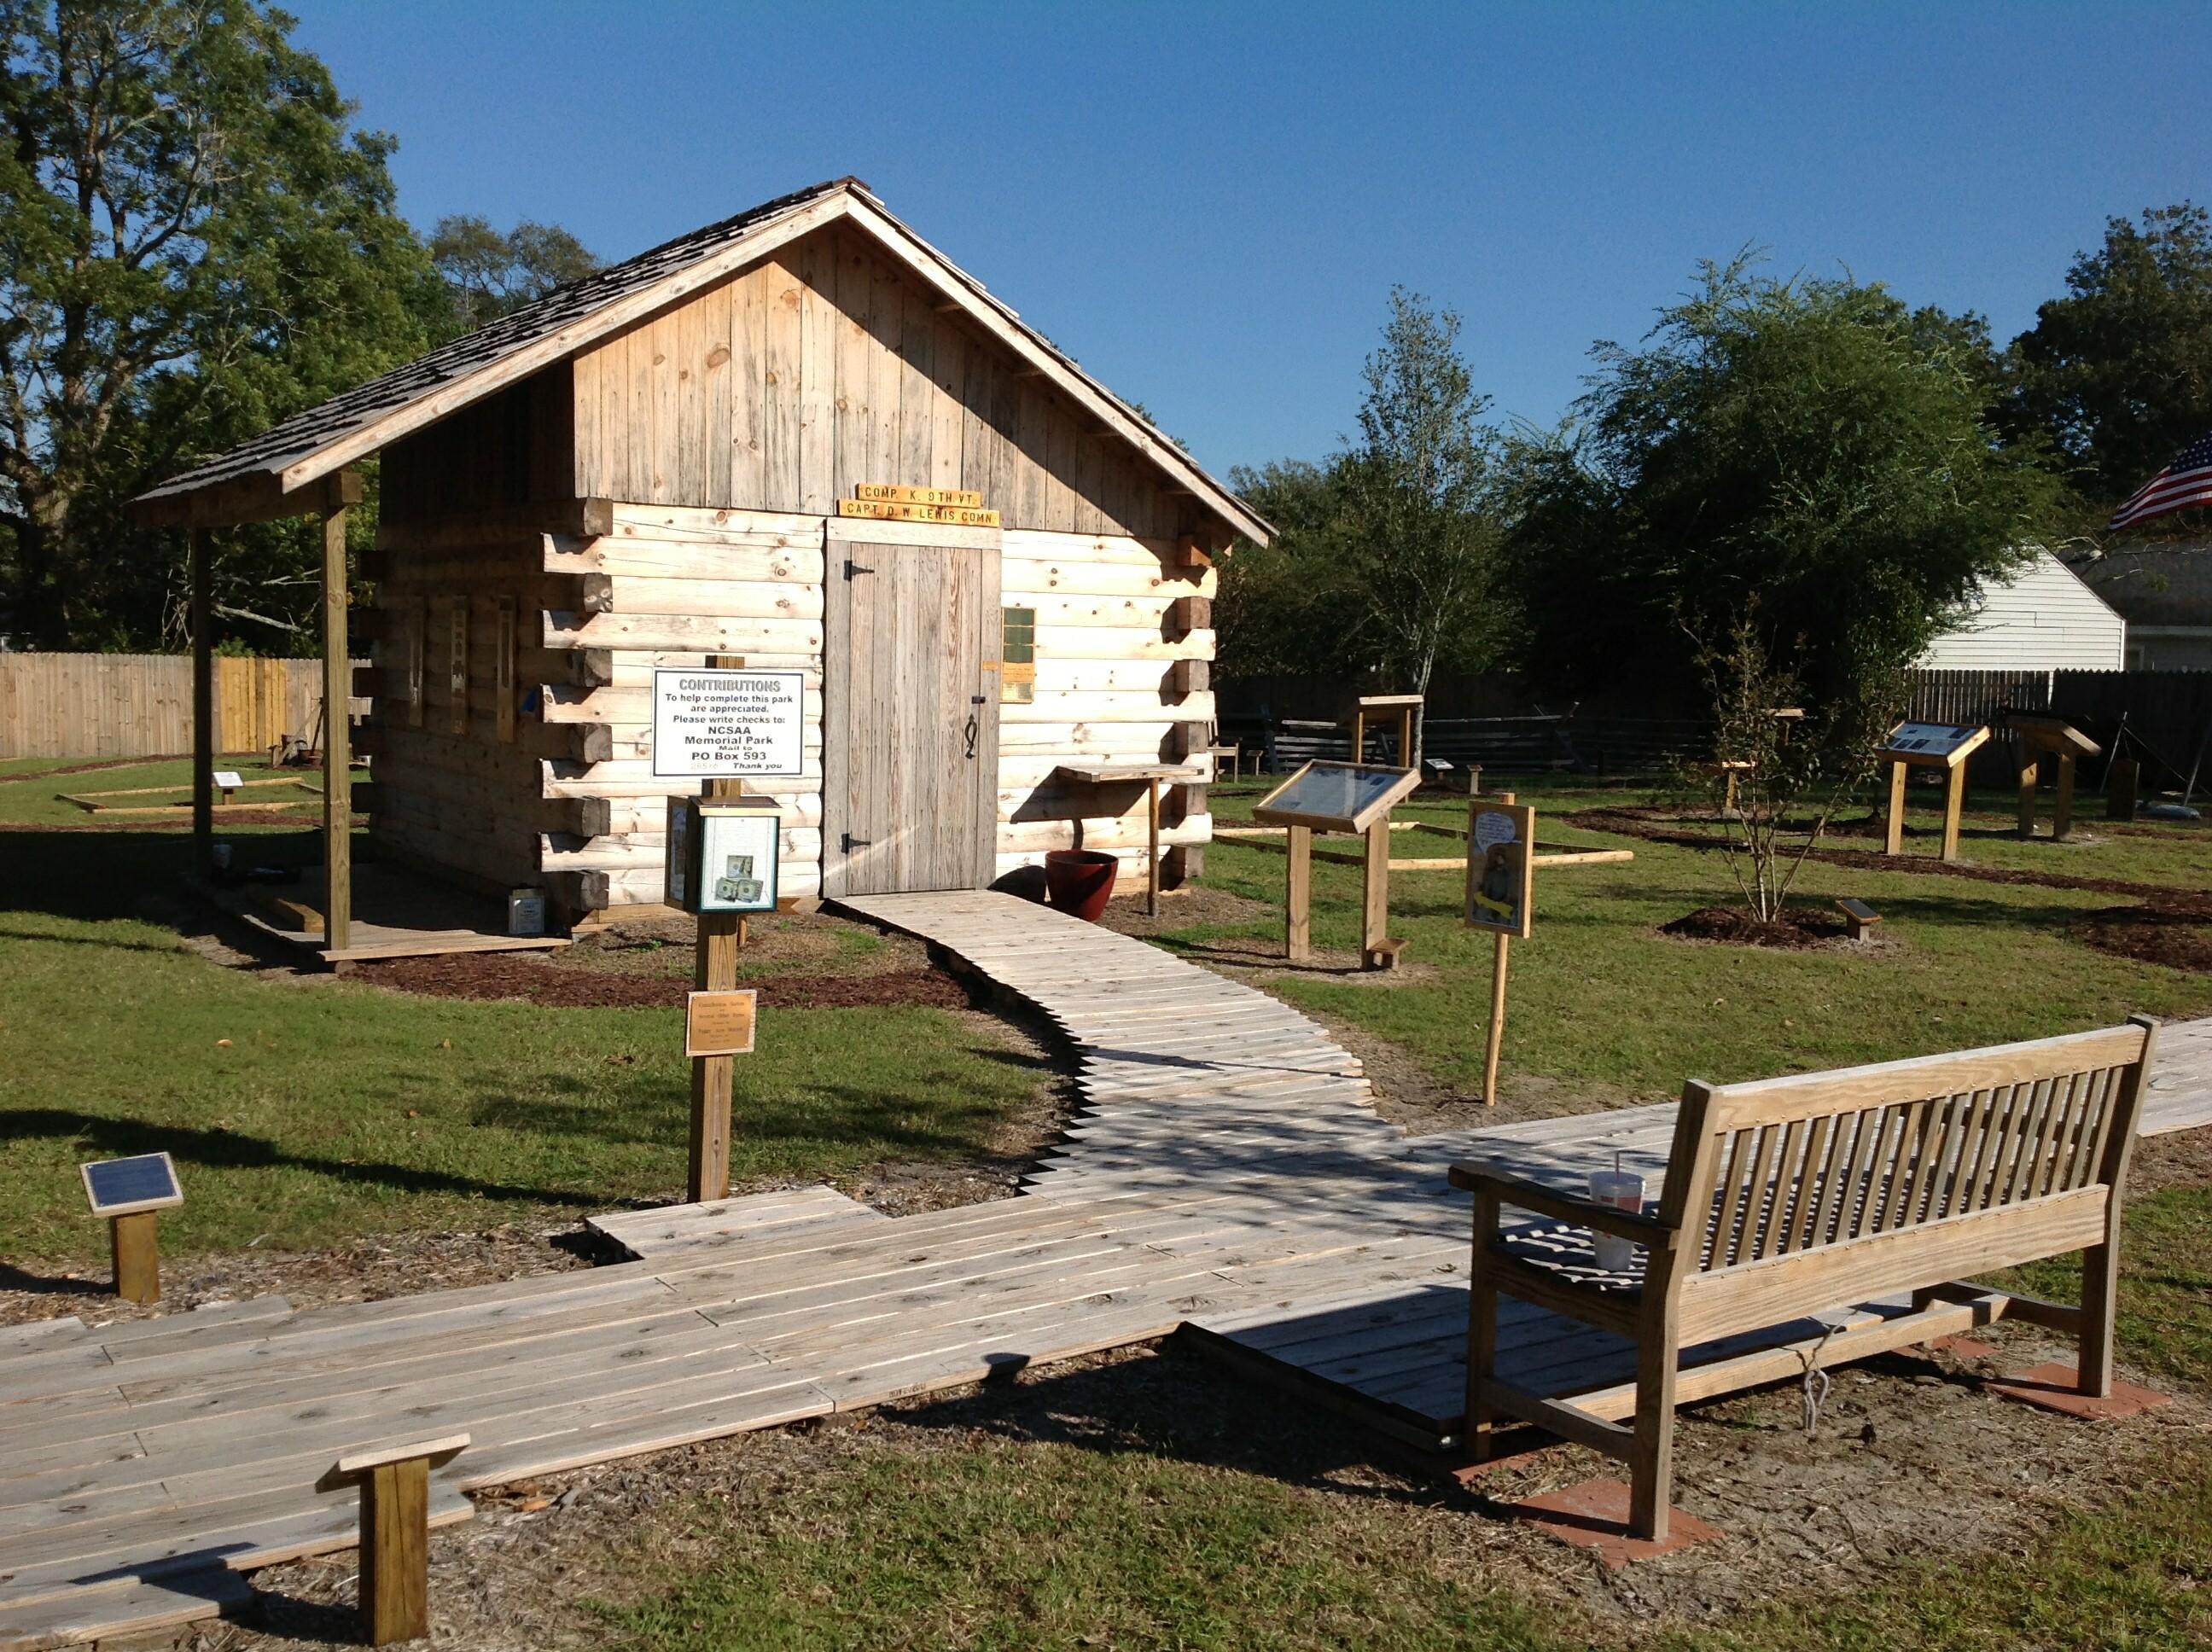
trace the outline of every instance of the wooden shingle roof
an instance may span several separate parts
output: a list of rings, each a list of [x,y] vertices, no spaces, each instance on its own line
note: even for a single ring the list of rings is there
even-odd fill
[[[784,196],[674,240],[565,286],[406,365],[281,422],[264,433],[154,488],[134,501],[144,519],[155,524],[215,526],[276,519],[319,508],[324,479],[411,431],[425,427],[758,260],[787,243],[839,219],[868,230],[902,263],[961,309],[1238,533],[1263,543],[1273,536],[1269,525],[1139,415],[897,219],[857,179],[848,176]]]

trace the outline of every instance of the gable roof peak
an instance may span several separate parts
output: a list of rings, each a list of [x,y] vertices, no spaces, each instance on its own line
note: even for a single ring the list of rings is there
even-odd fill
[[[894,216],[859,177],[848,174],[776,197],[580,277],[403,366],[281,422],[260,434],[151,489],[134,501],[145,520],[211,525],[270,519],[314,508],[302,491],[324,477],[729,276],[784,245],[837,220],[852,222],[872,235],[909,271],[939,292],[1237,532],[1265,543],[1271,527],[1118,396],[1114,395],[975,280]]]

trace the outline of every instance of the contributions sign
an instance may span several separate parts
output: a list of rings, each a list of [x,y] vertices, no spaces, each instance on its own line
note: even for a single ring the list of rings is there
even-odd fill
[[[802,772],[804,675],[801,671],[661,668],[653,671],[652,771],[656,778],[796,777]]]

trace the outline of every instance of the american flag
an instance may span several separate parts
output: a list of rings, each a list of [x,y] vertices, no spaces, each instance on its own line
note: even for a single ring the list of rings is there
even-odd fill
[[[2118,507],[2108,522],[2108,529],[2118,529],[2194,506],[2212,503],[2212,434],[2206,434],[2184,450],[2172,464],[2142,486]]]

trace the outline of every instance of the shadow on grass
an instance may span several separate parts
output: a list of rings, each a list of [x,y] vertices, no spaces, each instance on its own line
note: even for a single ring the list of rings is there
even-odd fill
[[[9,1262],[0,1260],[0,1292],[13,1292],[33,1295],[61,1294],[82,1296],[88,1289],[88,1280],[82,1277],[33,1273]]]
[[[872,1151],[942,1158],[971,1151],[1001,1109],[993,1097],[966,1101],[926,1098],[902,1090],[869,1090],[849,1084],[808,1084],[767,1100],[738,1095],[733,1100],[736,1133],[750,1142],[860,1145]],[[663,1146],[681,1137],[689,1104],[684,1092],[664,1083],[626,1086],[618,1095],[597,1102],[507,1095],[488,1096],[471,1109],[468,1121],[474,1126],[641,1146]],[[549,1078],[547,1083],[580,1096],[583,1087]]]
[[[319,965],[256,928],[218,913],[189,893],[185,882],[192,865],[189,835],[137,833],[37,833],[0,829],[0,912],[39,914],[84,923],[137,920],[173,929],[181,938],[211,938],[248,957],[252,969],[319,973]],[[300,859],[319,859],[319,843],[312,833],[272,832],[254,835],[251,855],[257,861],[289,863]],[[167,950],[157,944],[91,936],[67,936],[11,928],[0,931],[0,938],[152,952]]]
[[[1008,1356],[984,1384],[943,1400],[907,1403],[896,1417],[902,1426],[962,1436],[978,1436],[1009,1442],[1054,1444],[1109,1456],[1158,1457],[1234,1471],[1339,1495],[1425,1508],[1444,1506],[1504,1517],[1504,1506],[1448,1481],[1418,1477],[1380,1479],[1370,1472],[1376,1462],[1403,1463],[1415,1454],[1282,1388],[1264,1388],[1265,1403],[1255,1406],[1253,1382],[1176,1337],[1160,1343],[1157,1357],[1080,1368],[1027,1368],[1018,1356]]]
[[[14,1139],[46,1139],[78,1142],[94,1155],[121,1156],[165,1151],[183,1163],[207,1168],[301,1169],[327,1176],[337,1181],[383,1186],[410,1193],[441,1193],[590,1209],[606,1202],[600,1193],[526,1187],[416,1167],[372,1162],[349,1162],[289,1151],[264,1139],[231,1132],[155,1123],[137,1119],[103,1117],[57,1108],[0,1109],[0,1137]]]

